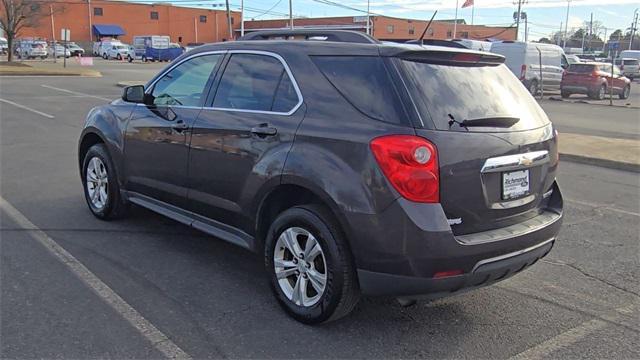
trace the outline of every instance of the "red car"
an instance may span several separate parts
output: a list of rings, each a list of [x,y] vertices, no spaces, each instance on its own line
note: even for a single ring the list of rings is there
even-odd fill
[[[570,65],[563,75],[561,83],[561,94],[563,98],[567,98],[572,94],[587,94],[591,99],[602,100],[610,91],[612,86],[613,94],[618,95],[620,99],[625,99],[629,98],[631,82],[628,78],[624,77],[617,66],[614,66],[612,75],[612,65],[604,63],[593,63],[575,63]]]

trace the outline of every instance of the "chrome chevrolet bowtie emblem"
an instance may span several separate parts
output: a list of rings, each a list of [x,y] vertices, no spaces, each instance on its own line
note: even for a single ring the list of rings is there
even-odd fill
[[[533,160],[525,156],[521,156],[519,160],[519,165],[529,166],[530,165],[533,163]]]

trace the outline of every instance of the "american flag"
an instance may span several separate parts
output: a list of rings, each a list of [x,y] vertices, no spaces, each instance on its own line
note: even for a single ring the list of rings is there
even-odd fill
[[[474,0],[466,0],[462,6],[462,8],[465,8],[470,6],[474,6]]]

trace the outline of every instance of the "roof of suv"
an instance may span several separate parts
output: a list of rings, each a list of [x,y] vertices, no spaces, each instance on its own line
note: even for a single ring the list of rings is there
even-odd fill
[[[304,53],[311,55],[342,55],[397,56],[401,54],[408,54],[418,52],[451,53],[458,53],[475,54],[495,57],[495,59],[503,59],[501,55],[487,53],[473,50],[439,46],[393,43],[387,42],[383,43],[371,38],[371,41],[331,41],[336,38],[326,36],[327,40],[303,39],[298,40],[268,39],[262,39],[258,36],[252,36],[246,40],[242,38],[237,41],[207,44],[197,48],[193,53],[221,50],[251,50],[279,52],[277,51]],[[369,35],[352,31],[342,31],[334,30],[329,33],[357,33],[365,36]],[[308,34],[310,31],[302,31],[298,32],[289,30],[285,34]],[[315,31],[313,37],[321,37],[323,33]],[[264,33],[271,35],[270,31],[258,31],[252,34]]]

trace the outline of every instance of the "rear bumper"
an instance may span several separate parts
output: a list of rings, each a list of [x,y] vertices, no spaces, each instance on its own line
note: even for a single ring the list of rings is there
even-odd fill
[[[561,88],[562,91],[574,93],[583,94],[587,94],[591,91],[589,87],[588,86],[570,85],[563,85]]]
[[[532,247],[495,257],[482,260],[476,263],[470,273],[438,279],[414,277],[374,272],[363,270],[358,270],[358,275],[362,292],[369,295],[417,296],[422,298],[435,299],[450,296],[494,283],[506,279],[530,266],[549,253],[555,243],[555,237],[542,242]]]
[[[367,295],[381,295],[437,298],[451,295],[490,284],[508,277],[528,267],[544,256],[551,250],[561,226],[563,201],[558,185],[554,183],[553,191],[549,197],[547,208],[538,215],[528,220],[508,227],[459,236],[453,234],[440,204],[416,204],[400,199],[373,222],[363,223],[364,219],[356,220],[359,226],[351,230],[358,235],[352,238],[352,249],[355,255],[361,291]],[[459,271],[460,275],[445,277],[437,277],[438,272]]]

